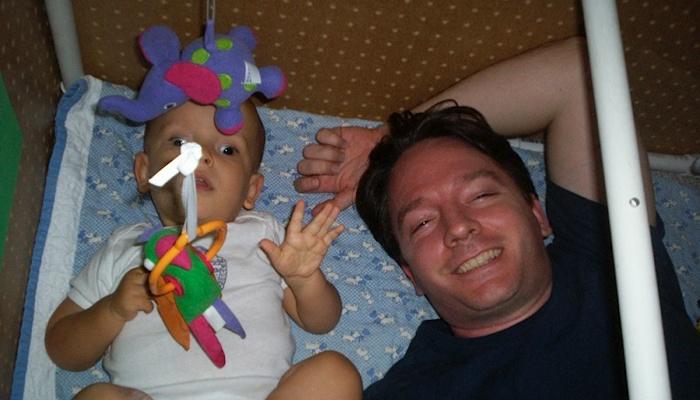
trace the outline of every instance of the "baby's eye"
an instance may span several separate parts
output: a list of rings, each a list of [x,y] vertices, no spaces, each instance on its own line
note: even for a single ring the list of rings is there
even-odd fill
[[[233,155],[237,153],[237,149],[235,147],[231,146],[221,146],[220,151],[222,154],[229,155]]]
[[[171,143],[175,146],[178,147],[184,146],[183,145],[188,142],[185,139],[177,137],[170,139]]]

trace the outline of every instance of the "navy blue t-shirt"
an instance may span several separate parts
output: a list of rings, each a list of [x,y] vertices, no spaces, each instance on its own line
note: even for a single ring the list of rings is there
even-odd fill
[[[581,197],[549,182],[547,190],[547,214],[556,236],[547,248],[553,271],[552,297],[534,315],[513,327],[484,337],[467,339],[455,337],[446,323],[441,320],[426,321],[421,324],[404,357],[388,371],[384,378],[366,389],[365,399],[623,399],[628,398],[608,221],[606,207]],[[657,226],[651,229],[662,309],[671,383],[674,399],[700,398],[700,339],[685,311],[678,283],[670,260],[662,242],[663,224],[657,216]]]

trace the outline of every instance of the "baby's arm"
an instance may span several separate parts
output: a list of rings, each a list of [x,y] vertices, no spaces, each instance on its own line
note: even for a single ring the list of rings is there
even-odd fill
[[[328,205],[321,210],[306,227],[302,226],[304,203],[300,200],[295,206],[288,226],[284,242],[279,246],[267,239],[260,241],[260,247],[268,256],[274,268],[282,275],[289,287],[285,291],[283,305],[288,314],[305,330],[312,333],[325,333],[332,329],[340,319],[341,303],[337,291],[326,279],[320,268],[323,259],[333,240],[344,230],[342,225],[332,226],[339,212],[337,207]]]
[[[67,297],[54,312],[48,323],[45,338],[46,349],[51,359],[62,368],[75,371],[87,369],[98,361],[122,329],[125,323],[134,318],[139,311],[150,313],[153,308],[146,284],[148,273],[143,267],[136,267],[125,274],[115,292],[103,298],[87,309],[83,309]]]

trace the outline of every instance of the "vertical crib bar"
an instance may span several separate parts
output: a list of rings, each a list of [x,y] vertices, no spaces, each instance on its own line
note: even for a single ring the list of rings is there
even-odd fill
[[[600,138],[614,255],[629,393],[630,399],[670,399],[671,397],[657,285],[651,247],[647,212],[626,71],[615,2],[611,0],[582,0],[588,45],[595,102]]]
[[[80,51],[71,2],[70,0],[45,0],[47,12],[62,79],[63,85],[66,88],[83,76],[83,72]]]

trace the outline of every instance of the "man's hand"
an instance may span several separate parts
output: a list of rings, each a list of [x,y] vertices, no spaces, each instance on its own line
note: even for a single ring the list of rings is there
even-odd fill
[[[294,279],[306,279],[319,270],[322,261],[333,240],[337,238],[344,228],[342,225],[332,226],[339,212],[338,208],[329,204],[324,206],[308,225],[302,228],[302,222],[304,211],[304,201],[299,201],[295,205],[288,225],[284,242],[279,246],[267,239],[261,240],[260,247],[266,253],[275,269],[287,280]]]
[[[148,271],[141,267],[136,267],[125,274],[115,292],[110,297],[109,310],[118,318],[124,321],[129,321],[133,319],[139,311],[150,313],[153,309],[153,303],[147,287],[147,283]]]
[[[314,215],[318,214],[324,206],[329,203],[341,209],[345,208],[354,203],[357,186],[360,179],[367,167],[369,154],[383,136],[387,134],[387,129],[384,125],[377,128],[366,128],[354,127],[338,127],[319,130],[316,136],[317,143],[307,145],[303,151],[304,159],[298,163],[297,170],[303,176],[294,182],[296,190],[300,192],[329,193],[335,193],[334,197],[315,206],[313,210]]]

